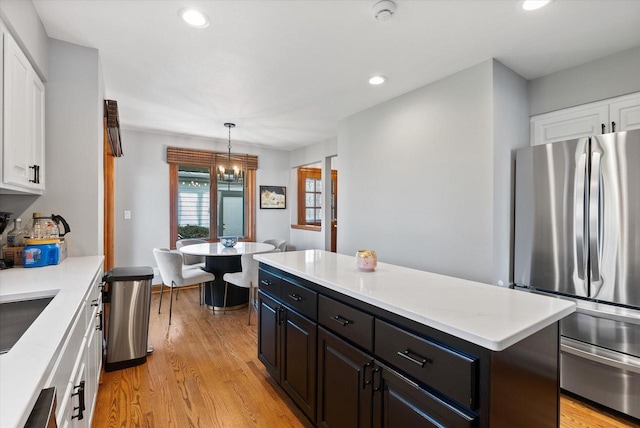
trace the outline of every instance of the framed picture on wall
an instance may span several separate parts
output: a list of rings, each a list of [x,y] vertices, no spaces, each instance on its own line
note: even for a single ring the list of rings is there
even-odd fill
[[[264,186],[260,185],[260,209],[286,209],[286,186]]]

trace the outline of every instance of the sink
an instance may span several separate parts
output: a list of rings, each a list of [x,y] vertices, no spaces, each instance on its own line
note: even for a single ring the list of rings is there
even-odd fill
[[[7,353],[22,336],[31,325],[51,301],[55,296],[46,296],[48,297],[33,298],[26,300],[0,302],[0,354]]]

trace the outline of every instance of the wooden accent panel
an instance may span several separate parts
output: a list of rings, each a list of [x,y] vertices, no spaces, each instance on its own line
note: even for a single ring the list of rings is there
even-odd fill
[[[103,142],[104,150],[103,154],[104,202],[104,235],[103,239],[104,265],[105,272],[114,266],[114,254],[115,238],[114,234],[115,214],[115,191],[114,187],[115,177],[115,158],[113,154],[107,130],[107,119],[103,118]]]
[[[258,323],[247,324],[246,311],[232,311],[214,314],[205,306],[199,305],[198,288],[180,288],[179,299],[174,301],[172,325],[168,327],[168,310],[157,313],[159,293],[152,294],[149,335],[149,343],[154,344],[155,352],[149,355],[145,364],[112,372],[104,372],[101,379],[93,424],[93,428],[116,427],[135,427],[162,428],[171,426],[248,427],[308,428],[312,426],[301,411],[273,380],[256,354]],[[637,422],[604,411],[562,394],[560,428],[581,428],[592,427],[611,428],[640,427]],[[530,417],[524,413],[522,419]]]
[[[297,224],[292,224],[291,227],[292,229],[296,229],[312,231],[320,232],[322,230],[321,227],[322,226],[303,225]]]
[[[256,238],[256,191],[255,178],[256,174],[255,170],[248,169],[246,173],[246,185],[245,206],[247,235],[244,241],[254,242]]]
[[[170,248],[175,249],[178,238],[178,171],[179,165],[172,163],[168,165],[170,169],[169,178],[170,200]]]

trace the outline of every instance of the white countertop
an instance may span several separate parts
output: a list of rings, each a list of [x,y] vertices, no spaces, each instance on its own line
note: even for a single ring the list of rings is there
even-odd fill
[[[575,303],[567,301],[452,277],[411,269],[379,262],[374,272],[362,272],[355,269],[355,257],[317,250],[261,254],[253,256],[256,260],[338,292],[489,349],[495,351],[501,351],[575,311]]]
[[[23,427],[34,404],[49,375],[57,354],[88,289],[100,267],[103,260],[102,256],[68,258],[58,265],[34,268],[24,268],[18,267],[0,271],[0,302],[56,295],[53,299],[9,352],[0,356],[0,428]]]

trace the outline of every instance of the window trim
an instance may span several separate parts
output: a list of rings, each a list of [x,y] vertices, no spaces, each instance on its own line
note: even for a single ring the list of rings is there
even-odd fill
[[[291,225],[291,228],[312,231],[322,231],[322,222],[312,224],[306,223],[306,189],[305,182],[307,178],[320,179],[322,178],[322,169],[313,167],[299,167],[297,174],[297,191],[298,199],[297,204],[298,208],[297,217],[297,223]],[[331,177],[334,182],[337,181],[337,170],[331,170]],[[331,209],[330,206],[327,214],[331,215]]]
[[[167,147],[167,161],[169,165],[170,216],[170,248],[175,250],[178,237],[178,171],[180,165],[199,166],[208,167],[212,178],[216,171],[216,160],[221,155],[227,156],[227,153],[171,147]],[[255,183],[258,160],[257,156],[251,155],[231,155],[245,158],[247,167],[245,178],[245,217],[247,232],[245,237],[239,240],[245,242],[254,242],[256,235],[256,187]],[[218,242],[217,229],[217,211],[218,197],[217,180],[211,179],[210,186],[210,237],[207,242]]]

